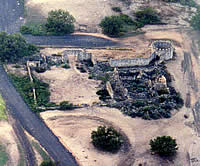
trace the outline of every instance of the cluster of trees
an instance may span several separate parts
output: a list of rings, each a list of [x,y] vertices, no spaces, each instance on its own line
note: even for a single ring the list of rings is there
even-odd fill
[[[114,152],[118,151],[124,142],[124,139],[122,135],[116,130],[112,127],[100,126],[97,129],[97,131],[92,131],[91,136],[92,142],[95,147],[101,150],[102,150],[110,152]],[[176,140],[169,136],[161,136],[154,139],[151,139],[149,144],[151,148],[150,151],[161,156],[171,156],[175,155],[178,149],[177,145]]]
[[[13,62],[18,60],[25,56],[29,56],[34,54],[38,51],[37,47],[31,44],[28,44],[24,38],[19,34],[8,34],[4,32],[1,32],[0,35],[0,61],[5,62]]]
[[[20,31],[23,34],[41,35],[63,35],[73,33],[74,31],[75,25],[74,27],[75,19],[68,11],[67,11],[59,9],[60,10],[53,10],[48,13],[48,16],[46,24],[42,25],[31,26],[27,26],[25,25],[21,26]]]
[[[159,17],[156,11],[151,8],[145,8],[145,9],[138,11],[135,13],[135,17],[136,19],[134,20],[130,17],[129,16],[124,14],[120,14],[119,16],[109,16],[104,18],[99,25],[102,29],[103,33],[109,36],[113,37],[117,37],[121,35],[121,33],[126,31],[126,27],[129,26],[133,26],[136,28],[134,29],[140,28],[147,24],[160,24],[161,22]]]

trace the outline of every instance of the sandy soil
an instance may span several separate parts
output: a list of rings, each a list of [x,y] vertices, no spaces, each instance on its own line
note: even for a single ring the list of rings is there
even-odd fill
[[[19,159],[20,157],[17,145],[17,138],[12,127],[8,122],[4,121],[0,121],[0,134],[1,144],[3,144],[6,148],[7,154],[9,155],[9,159],[7,165],[8,166],[17,166],[18,164]]]
[[[186,110],[184,109],[178,113],[170,119],[159,120],[153,121],[148,121],[142,120],[138,118],[133,119],[127,116],[124,116],[119,110],[102,107],[99,108],[97,107],[90,108],[80,109],[68,112],[52,111],[41,113],[42,118],[44,119],[47,124],[52,130],[59,138],[66,147],[70,149],[72,153],[76,156],[81,165],[86,166],[91,166],[96,165],[101,166],[108,165],[112,166],[121,165],[125,166],[132,165],[136,166],[140,163],[144,164],[145,162],[148,166],[163,165],[172,166],[180,164],[183,165],[189,165],[187,157],[187,151],[189,147],[193,142],[193,140],[199,140],[195,133],[191,128],[186,125],[191,122],[191,119],[184,119],[183,115]],[[111,154],[97,151],[91,143],[90,135],[92,130],[95,130],[98,125],[112,125],[117,129],[122,131],[127,136],[129,141],[132,146],[125,152],[121,151],[116,154]],[[156,137],[162,135],[170,135],[177,139],[178,144],[179,148],[177,156],[175,160],[171,161],[165,161],[160,159],[156,156],[150,154],[149,149],[149,140]]]

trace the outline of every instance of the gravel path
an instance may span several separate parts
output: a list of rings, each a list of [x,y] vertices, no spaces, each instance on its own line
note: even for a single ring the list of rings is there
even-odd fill
[[[74,158],[70,152],[66,150],[66,148],[60,143],[58,139],[51,131],[36,114],[33,113],[25,103],[21,97],[13,86],[8,77],[2,66],[0,66],[0,92],[6,103],[8,109],[12,116],[19,121],[23,128],[30,133],[33,137],[37,139],[40,143],[46,150],[53,159],[60,162],[59,166],[77,166],[77,164]]]

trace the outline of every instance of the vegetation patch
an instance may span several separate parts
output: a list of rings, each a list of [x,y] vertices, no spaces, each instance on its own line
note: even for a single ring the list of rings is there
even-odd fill
[[[24,99],[24,100],[34,112],[40,112],[43,110],[37,108],[40,107],[45,107],[53,105],[55,105],[54,103],[50,103],[49,100],[50,94],[49,90],[49,86],[48,84],[43,82],[39,80],[35,77],[33,77],[34,83],[31,83],[27,75],[23,77],[17,76],[13,74],[10,74],[10,78],[11,78],[13,83],[18,91]],[[33,86],[36,90],[37,105],[36,103],[35,105],[34,98],[32,90]]]
[[[91,136],[92,142],[95,147],[101,150],[107,151],[110,152],[115,152],[119,150],[124,141],[123,142],[123,138],[121,134],[113,128],[112,127],[100,126],[97,129],[97,131],[92,131]]]
[[[154,153],[155,153],[161,156],[172,156],[176,154],[176,152],[178,149],[177,145],[176,140],[169,136],[160,136],[162,137],[158,137],[154,139],[150,140],[151,151]]]
[[[6,148],[2,145],[0,145],[0,165],[3,166],[7,163],[8,159],[8,154],[6,152]]]
[[[6,113],[6,109],[5,102],[4,102],[2,97],[0,94],[0,120],[7,120],[8,118]]]
[[[49,161],[50,159],[49,155],[40,147],[39,143],[38,143],[34,141],[31,142],[32,145],[37,151],[40,155],[44,161]]]
[[[5,62],[14,62],[26,56],[29,56],[35,54],[38,50],[36,46],[31,44],[28,44],[24,38],[21,35],[17,34],[8,34],[4,32],[1,32],[0,35],[0,61]]]
[[[68,102],[69,101],[62,101],[60,104],[59,109],[62,110],[72,110],[74,108],[73,104]]]
[[[135,17],[136,19],[134,20],[129,16],[121,13],[121,9],[116,7],[111,9],[116,10],[114,11],[118,12],[121,14],[118,16],[109,16],[104,18],[99,25],[102,29],[103,33],[109,36],[114,37],[118,37],[128,32],[129,33],[134,31],[134,33],[137,29],[142,27],[148,24],[162,24],[160,17],[159,17],[157,12],[154,9],[150,8],[145,8],[135,13]]]
[[[46,24],[28,25],[30,26],[24,25],[20,27],[20,32],[23,34],[30,34],[39,36],[42,35],[62,35],[69,34],[74,32],[74,24],[75,20],[73,16],[67,11],[65,11],[60,9],[58,10],[54,10],[49,12]]]

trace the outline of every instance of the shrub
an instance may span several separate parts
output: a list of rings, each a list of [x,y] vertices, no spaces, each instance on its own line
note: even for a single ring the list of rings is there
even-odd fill
[[[112,7],[112,9],[113,11],[121,13],[122,12],[120,7]]]
[[[97,131],[92,131],[91,136],[92,142],[95,147],[101,150],[109,151],[110,152],[114,152],[118,151],[123,143],[123,140],[122,135],[113,128],[111,127],[106,128],[105,126],[99,126],[97,129]]]
[[[109,16],[107,17],[106,17],[102,20],[100,24],[99,24],[103,31],[103,33],[109,36],[116,37],[120,36],[120,32],[122,32],[123,24],[123,22],[119,16]]]
[[[156,24],[161,23],[160,19],[157,13],[154,9],[150,8],[145,8],[142,10],[138,11],[135,13],[136,19],[137,23],[138,21],[138,26],[142,27],[143,26],[147,24]]]
[[[73,104],[68,102],[69,101],[62,101],[60,104],[60,110],[69,110],[73,109]]]
[[[46,26],[47,32],[55,34],[60,34],[58,35],[73,33],[74,31],[74,26],[75,18],[67,11],[65,11],[60,9],[58,10],[50,11],[48,14],[47,22],[45,26]]]
[[[192,17],[191,22],[191,26],[196,30],[200,30],[200,11],[199,11]]]
[[[171,156],[175,154],[178,149],[177,145],[176,140],[169,136],[162,136],[160,137],[155,138],[157,139],[151,140],[150,141],[151,151],[155,153],[160,155],[161,156]]]
[[[25,34],[31,34],[32,32],[32,28],[28,27],[30,26],[22,25],[20,28],[20,33]]]
[[[29,56],[32,55],[38,51],[37,47],[31,44],[28,44],[24,38],[21,35],[17,34],[8,34],[4,32],[1,32],[0,35],[0,61],[7,62],[5,61],[12,62],[16,61],[18,60],[25,56]]]

